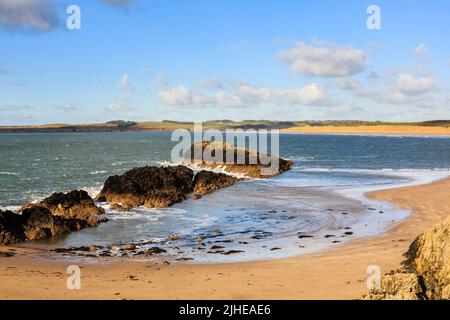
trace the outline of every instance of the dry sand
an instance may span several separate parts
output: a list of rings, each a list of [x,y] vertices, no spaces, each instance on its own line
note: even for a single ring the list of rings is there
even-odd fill
[[[450,127],[427,126],[407,125],[374,125],[372,126],[313,126],[297,127],[282,129],[281,132],[286,133],[297,133],[342,134],[356,134],[379,135],[429,135],[431,136],[450,135]]]
[[[445,218],[450,212],[450,178],[426,185],[379,191],[369,194],[371,198],[390,201],[404,208],[410,208],[413,214],[408,218],[396,223],[389,231],[380,236],[355,241],[348,244],[337,245],[335,249],[313,254],[285,259],[257,262],[215,265],[158,265],[141,262],[125,262],[97,265],[80,263],[82,275],[81,290],[67,290],[66,285],[66,269],[69,263],[43,259],[34,254],[30,254],[30,250],[17,249],[15,257],[0,258],[0,299],[7,299],[356,299],[366,292],[366,270],[369,265],[379,265],[383,273],[399,267],[403,259],[402,255],[416,236]],[[0,251],[6,252],[11,248],[0,247]]]

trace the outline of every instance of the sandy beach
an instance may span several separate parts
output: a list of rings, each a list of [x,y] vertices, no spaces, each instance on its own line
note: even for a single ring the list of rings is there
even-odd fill
[[[379,191],[368,194],[369,198],[391,202],[403,208],[408,208],[412,210],[411,216],[397,223],[387,232],[379,236],[355,241],[348,244],[338,245],[335,249],[313,254],[285,259],[233,264],[211,265],[171,265],[140,262],[121,262],[105,264],[92,264],[80,263],[81,271],[81,290],[68,290],[66,286],[66,269],[70,263],[44,259],[31,250],[7,247],[0,247],[0,252],[14,252],[16,256],[0,258],[0,299],[356,299],[366,292],[366,270],[369,265],[378,265],[383,273],[399,267],[404,253],[415,237],[431,226],[443,220],[450,211],[450,178],[425,185]]]
[[[413,135],[422,136],[445,136],[450,135],[450,127],[407,125],[377,125],[369,126],[371,125],[361,126],[331,126],[308,126],[287,128],[279,131],[283,133],[293,133],[316,134],[334,134],[381,135],[408,135],[415,136]]]

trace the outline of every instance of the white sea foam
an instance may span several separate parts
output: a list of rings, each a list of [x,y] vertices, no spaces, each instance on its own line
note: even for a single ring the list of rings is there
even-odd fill
[[[209,167],[204,167],[197,165],[199,164],[191,163],[185,163],[182,165],[184,165],[189,168],[195,172],[198,172],[202,170],[211,171],[211,172],[220,173],[228,175],[233,176],[239,179],[254,179],[244,174],[227,171],[225,166],[218,166],[213,168]],[[165,167],[181,165],[181,163],[177,163],[166,161],[159,161],[157,162],[160,166]]]
[[[103,187],[103,185],[101,184],[99,184],[95,186],[88,186],[81,188],[82,190],[86,191],[89,195],[90,197],[95,198],[100,192]]]
[[[0,207],[0,210],[7,211],[17,212],[21,207],[22,206],[3,206],[5,207]]]
[[[0,172],[0,175],[11,175],[16,176],[21,174],[17,172],[9,172],[5,171],[7,172]]]
[[[108,172],[103,170],[100,170],[96,171],[92,171],[88,173],[91,175],[97,175],[106,173]]]

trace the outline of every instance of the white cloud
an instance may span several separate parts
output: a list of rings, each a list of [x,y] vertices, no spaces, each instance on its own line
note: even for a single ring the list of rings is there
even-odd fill
[[[165,75],[163,74],[158,74],[154,79],[159,86],[165,88],[167,88],[169,85],[169,83]]]
[[[116,101],[105,108],[105,111],[109,113],[116,113],[134,111],[134,100],[132,96],[131,97],[131,92],[134,91],[134,87],[131,84],[129,76],[126,72],[122,77],[119,82],[119,86],[122,92],[122,94]]]
[[[32,108],[28,105],[24,104],[5,104],[7,105],[0,106],[0,111],[9,112],[14,112],[28,110]]]
[[[48,31],[56,27],[59,23],[55,7],[49,0],[0,0],[0,26],[1,26],[10,31]]]
[[[214,97],[208,96],[202,93],[190,91],[187,87],[183,86],[178,86],[171,89],[170,88],[161,90],[160,93],[160,97],[163,102],[168,105],[190,105],[197,106],[212,105],[218,101]]]
[[[426,93],[434,89],[435,85],[433,78],[429,77],[415,77],[409,74],[404,74],[399,76],[396,80],[396,86],[401,93],[408,95],[416,95]]]
[[[206,77],[204,78],[199,80],[196,85],[200,88],[205,89],[224,89],[225,87],[224,81],[221,79],[217,77]]]
[[[120,87],[126,92],[134,91],[134,87],[132,86],[130,82],[129,76],[127,73],[123,75],[119,83]]]
[[[388,72],[385,76],[369,81],[363,82],[353,79],[339,79],[336,81],[337,87],[351,93],[357,97],[363,97],[382,104],[401,105],[417,107],[437,107],[446,105],[440,94],[436,84],[432,77],[406,73],[398,75],[394,72]]]
[[[308,45],[303,42],[296,42],[294,48],[286,51],[282,51],[278,53],[279,58],[284,62],[288,64],[294,73],[308,75],[323,77],[341,77],[353,75],[361,72],[365,69],[367,62],[367,58],[365,52],[354,48],[328,44],[327,46],[317,47]]]
[[[134,108],[127,103],[125,102],[117,102],[110,104],[107,108],[106,106],[106,111],[110,113],[115,113],[126,112],[134,110]]]
[[[413,49],[413,53],[416,55],[421,56],[428,56],[428,50],[425,44],[422,43],[417,46],[417,47]]]
[[[73,112],[80,111],[80,106],[75,104],[67,104],[63,105],[55,105],[54,108],[64,112]]]
[[[222,89],[206,93],[198,91],[194,91],[184,86],[179,86],[172,88],[164,88],[160,90],[160,97],[162,102],[167,105],[202,107],[209,107],[213,106],[222,107],[232,107],[236,108],[247,107],[255,107],[262,104],[275,104],[279,105],[283,104],[294,105],[314,105],[322,103],[326,103],[326,96],[325,89],[319,84],[313,83],[300,88],[286,89],[273,89],[269,87],[257,87],[244,83],[237,83],[226,90]]]
[[[275,91],[276,98],[279,102],[278,103],[294,104],[303,105],[312,105],[317,103],[324,102],[326,98],[325,90],[322,86],[316,83],[313,83],[301,88],[278,90]]]

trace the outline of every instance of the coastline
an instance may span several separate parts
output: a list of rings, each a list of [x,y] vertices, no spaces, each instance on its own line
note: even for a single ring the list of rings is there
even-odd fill
[[[129,261],[100,264],[79,263],[82,271],[82,290],[66,290],[66,267],[74,262],[46,259],[34,254],[19,255],[37,251],[20,248],[14,248],[16,256],[0,259],[0,299],[356,299],[366,292],[367,266],[378,265],[383,273],[399,268],[409,244],[420,234],[428,228],[444,219],[450,211],[450,201],[448,195],[450,184],[450,177],[427,184],[371,192],[367,194],[370,199],[388,201],[403,209],[410,209],[413,213],[407,218],[395,223],[389,230],[378,236],[351,241],[328,250],[306,255],[282,259],[230,264],[190,265],[175,264],[171,265]],[[11,248],[0,247],[0,252],[7,252]]]
[[[450,127],[432,127],[412,125],[375,125],[373,126],[309,126],[288,128],[280,130],[280,133],[291,134],[313,134],[336,135],[363,135],[386,136],[417,136],[421,137],[426,136],[430,136],[443,137],[450,136]]]
[[[206,125],[206,129],[217,129],[221,130],[230,129],[242,129],[247,130],[263,128],[266,129],[279,129],[280,133],[285,134],[349,135],[399,136],[438,137],[446,137],[450,136],[450,126],[407,124],[391,124],[345,125],[334,124],[328,125],[308,125],[279,127],[275,124],[264,125],[263,127],[253,124],[236,124],[236,126],[225,126],[219,123]],[[144,123],[131,126],[122,126],[110,124],[54,125],[22,126],[0,126],[0,134],[5,133],[84,133],[101,132],[105,133],[118,132],[171,132],[180,128],[192,130],[194,125],[187,123],[155,123],[149,124]]]

